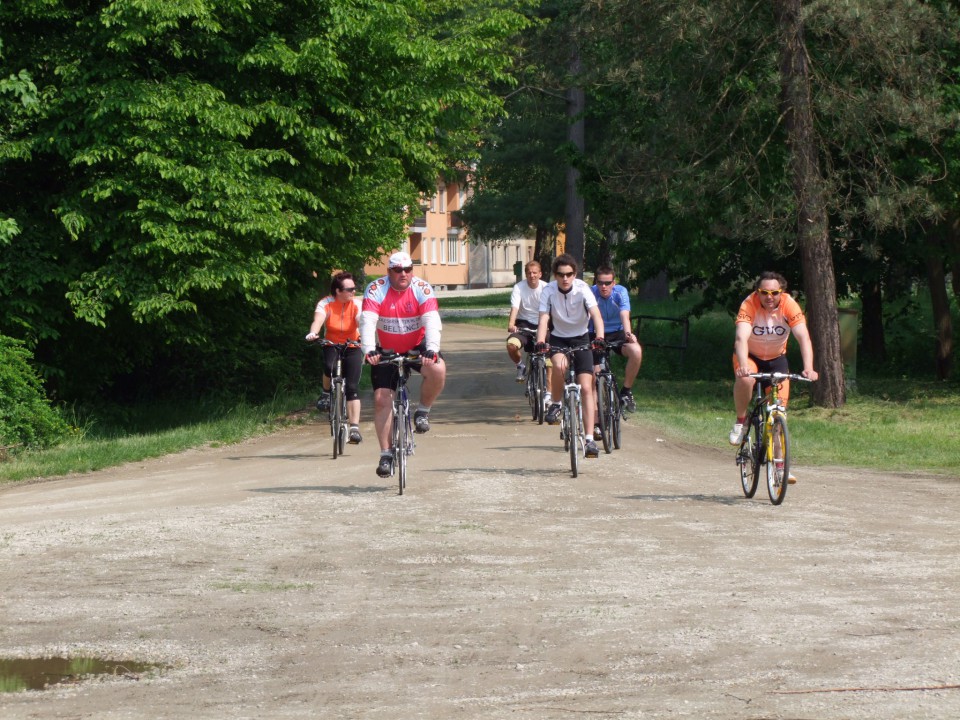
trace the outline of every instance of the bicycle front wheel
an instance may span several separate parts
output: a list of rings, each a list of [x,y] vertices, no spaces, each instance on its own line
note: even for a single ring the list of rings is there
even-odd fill
[[[407,461],[406,446],[407,441],[406,432],[406,424],[402,415],[402,409],[395,408],[392,431],[392,441],[393,449],[394,467],[398,477],[398,487],[400,496],[404,493],[406,477],[406,465]]]
[[[574,478],[578,477],[581,439],[583,430],[580,412],[580,405],[578,393],[570,392],[567,398],[567,412],[569,416],[568,432],[569,442],[568,448],[570,457],[572,475]]]
[[[623,415],[622,407],[619,395],[616,389],[616,384],[612,379],[608,386],[608,400],[610,408],[611,428],[612,443],[615,449],[621,449],[622,445],[621,420]]]
[[[537,396],[538,402],[535,419],[541,426],[544,422],[546,409],[545,404],[545,399],[547,388],[547,379],[545,363],[541,361],[535,364],[536,369],[534,375],[534,380],[537,390]]]
[[[772,453],[768,451],[768,458],[773,458],[767,462],[767,479],[768,493],[772,504],[778,505],[783,502],[787,489],[789,475],[790,461],[789,435],[787,429],[786,419],[780,415],[776,415],[772,420],[771,437]]]
[[[336,459],[343,452],[342,433],[344,421],[343,409],[343,398],[342,389],[338,384],[334,384],[331,394],[331,411],[330,420],[331,432],[333,443],[333,459]]]
[[[759,474],[759,442],[756,433],[752,432],[752,428],[749,424],[738,451],[736,461],[739,468],[743,493],[746,498],[752,498],[755,494],[758,486]]]
[[[602,374],[597,377],[596,383],[597,405],[597,424],[600,428],[601,432],[603,446],[606,453],[612,452],[613,446],[613,436],[612,431],[613,419],[608,391],[609,385],[609,380]]]

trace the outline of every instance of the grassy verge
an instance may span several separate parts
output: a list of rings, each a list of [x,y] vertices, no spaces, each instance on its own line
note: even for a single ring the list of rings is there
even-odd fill
[[[796,467],[807,465],[841,465],[891,471],[922,471],[960,477],[960,386],[956,383],[941,383],[925,380],[860,378],[856,390],[849,392],[846,405],[838,410],[815,407],[810,404],[809,388],[795,382],[792,390],[789,427]],[[656,426],[664,436],[707,447],[729,448],[726,439],[733,421],[732,384],[728,347],[732,341],[732,327],[728,317],[704,318],[692,332],[684,369],[680,365],[676,351],[649,348],[634,390],[638,408],[631,421]],[[502,318],[457,319],[457,321],[502,328]],[[622,360],[613,358],[618,376],[622,377]]]
[[[210,405],[193,407],[190,417],[184,417],[183,406],[159,405],[138,408],[126,413],[123,419],[100,420],[89,417],[84,420],[72,439],[50,449],[18,455],[0,464],[0,482],[10,482],[40,477],[53,477],[79,472],[87,472],[178,452],[191,448],[235,443],[247,438],[268,433],[284,425],[300,421],[308,415],[290,414],[313,406],[316,396],[290,395],[264,405],[256,406],[241,402],[231,405]]]

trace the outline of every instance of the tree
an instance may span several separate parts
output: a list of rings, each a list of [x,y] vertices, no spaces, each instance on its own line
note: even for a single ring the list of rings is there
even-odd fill
[[[0,5],[1,78],[24,67],[38,87],[39,103],[4,117],[0,170],[0,218],[9,217],[21,231],[0,260],[0,293],[7,311],[0,329],[27,340],[52,372],[74,384],[86,374],[88,393],[114,377],[165,359],[175,375],[178,357],[211,382],[250,367],[252,358],[238,348],[262,344],[252,355],[280,363],[317,292],[310,271],[360,267],[383,248],[398,245],[407,225],[401,207],[414,206],[418,192],[434,186],[437,174],[474,156],[478,128],[499,111],[500,101],[490,88],[509,82],[512,59],[508,42],[527,22],[513,1],[466,0],[453,7],[417,0],[332,0],[326,3],[211,0],[173,4],[160,0],[68,3],[57,0],[16,0]],[[88,348],[111,350],[87,366]]]

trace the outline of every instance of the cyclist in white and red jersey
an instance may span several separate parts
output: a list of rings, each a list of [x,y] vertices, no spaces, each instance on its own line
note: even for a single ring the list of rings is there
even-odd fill
[[[739,445],[742,438],[746,416],[756,380],[748,375],[759,372],[789,372],[786,354],[787,340],[792,332],[799,342],[803,368],[802,375],[812,381],[818,380],[818,373],[813,369],[814,355],[811,339],[803,312],[796,300],[786,293],[787,282],[783,276],[770,270],[760,274],[753,292],[742,302],[735,321],[736,327],[733,362],[735,377],[734,394],[736,421],[729,435],[730,445]],[[789,397],[789,380],[785,380],[779,395],[786,406]],[[792,476],[789,482],[796,482]]]
[[[414,415],[415,432],[424,433],[430,430],[429,411],[445,385],[446,366],[440,351],[441,321],[436,297],[430,284],[413,276],[413,261],[407,252],[396,252],[389,257],[387,275],[370,283],[364,294],[360,329],[362,350],[372,367],[371,375],[375,405],[375,427],[382,452],[376,474],[388,478],[392,469],[392,455],[390,446],[392,402],[398,382],[399,369],[393,364],[378,365],[382,350],[404,353],[417,348],[421,354],[421,362],[413,366],[423,377],[419,405]]]

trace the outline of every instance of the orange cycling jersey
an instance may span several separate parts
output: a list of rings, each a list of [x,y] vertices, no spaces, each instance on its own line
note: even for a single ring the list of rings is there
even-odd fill
[[[316,307],[316,313],[324,313],[325,338],[331,342],[343,343],[349,340],[359,341],[359,331],[358,320],[361,308],[359,301],[339,302],[332,296],[327,296],[319,301]]]
[[[805,317],[798,303],[790,295],[783,293],[779,304],[774,310],[767,310],[763,305],[757,293],[753,292],[744,300],[736,317],[735,323],[746,323],[752,325],[748,346],[749,354],[761,360],[771,360],[784,354],[791,328],[801,323],[805,323]]]

